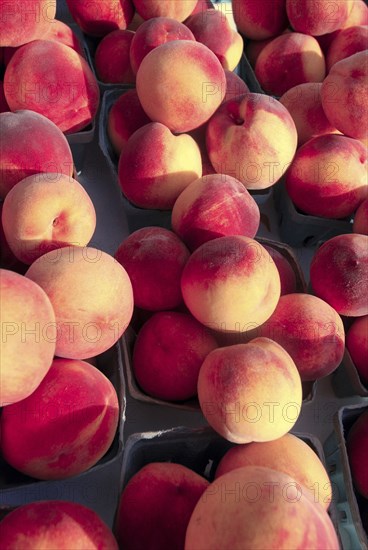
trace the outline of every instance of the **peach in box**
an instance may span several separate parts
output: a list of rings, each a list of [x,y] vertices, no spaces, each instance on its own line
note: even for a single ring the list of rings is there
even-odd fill
[[[368,386],[368,314],[355,320],[347,332],[346,345],[355,366],[363,382]]]
[[[131,0],[105,0],[91,4],[91,0],[66,0],[70,12],[76,22],[83,32],[92,36],[104,36],[110,32],[119,29],[126,29],[133,18],[134,12],[134,8]]]
[[[56,0],[27,0],[27,3],[22,0],[0,0],[0,46],[8,46],[13,47],[20,46],[34,40],[42,38],[49,30],[56,14]]]
[[[281,34],[287,26],[288,23],[286,13],[285,0],[234,0],[232,4],[234,19],[238,30],[248,38],[255,40],[263,40]]]
[[[95,54],[95,66],[97,75],[100,80],[105,83],[132,84],[135,82],[135,76],[132,70],[130,62],[130,48],[134,36],[134,32],[127,30],[116,30],[105,36],[98,45]]]

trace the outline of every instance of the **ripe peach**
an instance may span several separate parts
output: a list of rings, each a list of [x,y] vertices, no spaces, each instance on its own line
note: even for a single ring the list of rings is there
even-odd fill
[[[295,205],[306,214],[328,218],[343,218],[352,214],[363,200],[368,196],[367,173],[367,149],[357,140],[340,135],[326,134],[312,139],[299,148],[287,173],[285,182],[287,191]]]
[[[144,111],[139,100],[136,90],[132,89],[122,94],[115,102],[112,106],[108,114],[107,133],[116,155],[120,156],[121,152],[131,135],[137,130],[143,126],[151,122],[149,118]]]
[[[16,51],[6,69],[4,77],[4,86],[6,98],[12,111],[23,109],[29,109],[44,115],[51,120],[65,133],[73,133],[86,127],[95,117],[99,103],[99,90],[97,82],[86,60],[69,47],[61,43],[48,40],[35,40]],[[42,59],[42,63],[37,62]]]
[[[344,29],[338,32],[337,35],[332,42],[329,48],[326,58],[327,71],[330,71],[331,67],[337,62],[350,56],[358,52],[366,50],[368,46],[368,25],[355,26]]]
[[[42,38],[48,31],[55,17],[56,11],[56,0],[32,0],[25,2],[22,0],[14,0],[10,3],[9,0],[0,0],[0,46],[12,46],[10,47],[20,46],[34,40]]]
[[[327,302],[341,315],[357,317],[368,315],[368,303],[365,285],[368,275],[368,236],[359,234],[343,234],[332,238],[327,241],[318,249],[313,258],[310,270],[310,279],[312,288],[315,294]]]
[[[149,117],[154,121],[160,122],[176,133],[185,132],[198,127],[209,119],[219,106],[224,98],[226,89],[226,80],[223,68],[214,53],[201,43],[187,40],[175,40],[159,46],[150,52],[142,61],[137,73],[136,83],[138,95],[144,109]]]
[[[91,247],[76,247],[68,246],[45,254],[39,258],[29,267],[26,276],[40,285],[48,295],[55,311],[57,329],[56,350],[55,354],[61,357],[83,359],[95,356],[110,348],[124,332],[131,319],[133,307],[133,295],[131,283],[125,270],[109,254]]]
[[[327,118],[322,107],[321,94],[322,83],[302,83],[290,89],[280,98],[280,102],[285,106],[290,113],[296,126],[298,134],[298,146],[302,145],[312,138],[320,135],[334,133],[340,133],[331,124]]]
[[[106,83],[133,84],[136,80],[130,62],[130,48],[134,36],[134,32],[127,30],[116,30],[105,36],[98,44],[95,54],[95,63],[96,73],[99,80]]]
[[[120,547],[129,550],[140,548],[149,548],[153,550],[160,550],[167,548],[178,550],[183,549],[186,529],[192,512],[202,494],[209,484],[205,479],[188,468],[177,463],[161,462],[147,464],[132,477],[124,489],[121,495],[115,522],[115,532]]]
[[[352,0],[335,0],[333,4],[328,0],[318,0],[314,2],[307,2],[304,0],[286,0],[286,8],[289,21],[295,31],[309,35],[317,36],[329,33],[341,28],[347,20],[353,5]]]
[[[134,8],[131,0],[105,0],[102,2],[93,3],[89,0],[66,0],[70,13],[82,31],[88,35],[100,37],[118,29],[126,29],[133,18],[134,12]]]
[[[368,354],[368,314],[355,320],[349,329],[346,336],[346,346],[349,352],[353,362],[364,384],[368,384],[368,364],[367,360]]]
[[[229,100],[229,99],[233,99],[239,96],[244,94],[249,93],[249,89],[245,81],[240,78],[237,74],[229,70],[225,69],[226,85],[226,93],[224,98],[223,103]]]
[[[282,346],[292,358],[299,372],[302,381],[314,380],[326,376],[335,370],[341,362],[343,357],[345,344],[345,333],[341,318],[332,307],[321,299],[308,294],[295,293],[286,295],[281,297],[273,314],[257,331],[258,336],[270,338]]]
[[[280,96],[288,90],[296,85],[308,82],[322,82],[326,73],[324,56],[320,47],[317,41],[314,37],[295,32],[281,35],[276,38],[264,47],[257,58],[255,69],[255,73],[258,80],[263,89],[268,93],[278,96]]]
[[[192,251],[209,240],[226,235],[242,235],[253,238],[258,231],[260,220],[260,212],[257,204],[241,182],[232,177],[219,174],[213,174],[201,178],[191,183],[179,196],[174,205],[172,213],[172,228]]]
[[[51,302],[41,287],[23,276],[11,271],[0,269],[1,299],[0,303],[1,319],[1,337],[2,347],[1,351],[0,388],[0,406],[2,407],[22,400],[29,396],[38,386],[50,368],[55,351],[55,315]]]
[[[368,450],[368,411],[365,410],[354,423],[347,436],[347,449],[352,476],[355,488],[364,498],[368,499],[368,479],[366,467],[366,458]]]
[[[338,550],[340,546],[333,524],[326,510],[318,503],[314,503],[302,486],[289,475],[267,468],[255,466],[248,466],[227,473],[211,483],[198,502],[191,517],[186,533],[185,550],[194,550],[201,548],[241,550],[245,548],[276,548],[282,550],[293,548],[312,548],[320,550]]]
[[[1,113],[0,118],[0,133],[2,137],[0,167],[0,197],[4,198],[9,191],[16,183],[33,174],[53,172],[69,176],[73,176],[73,159],[70,147],[65,137],[57,126],[44,116],[29,110],[24,110],[13,113]]]
[[[24,545],[24,541],[27,540],[27,549],[32,550],[39,550],[43,548],[73,548],[73,550],[119,550],[116,541],[111,531],[93,510],[79,504],[67,501],[47,500],[23,505],[15,509],[2,520],[0,528],[2,536],[2,545],[10,550]]]
[[[181,22],[185,20],[193,11],[196,8],[197,0],[182,0],[179,2],[176,0],[166,0],[163,2],[160,0],[133,0],[134,5],[139,15],[145,20],[157,17],[166,17],[175,19]]]
[[[360,204],[354,216],[353,227],[353,232],[363,234],[368,236],[368,197]]]
[[[84,361],[56,358],[38,388],[28,397],[5,408],[1,417],[2,451],[5,460],[13,467],[19,471],[37,479],[63,479],[82,473],[96,464],[108,450],[115,436],[119,419],[119,404],[115,388],[110,381],[101,371]]]
[[[174,135],[165,124],[152,122],[138,129],[128,140],[120,156],[118,168],[119,183],[124,194],[130,202],[139,207],[168,210],[172,208],[175,201],[181,192],[193,181],[202,176],[202,162],[199,148],[193,138],[186,134]]]
[[[208,153],[212,164],[217,173],[227,174],[241,181],[247,189],[264,189],[270,187],[282,176],[286,166],[292,161],[297,147],[297,132],[291,116],[287,109],[276,100],[260,94],[249,93],[228,101],[221,106],[208,123],[206,140]],[[258,135],[255,143],[253,135]]]
[[[276,266],[279,273],[281,286],[281,295],[289,294],[297,292],[297,284],[298,286],[296,275],[292,266],[286,257],[280,252],[271,246],[266,244],[263,244],[264,247],[268,252],[274,261]]]
[[[6,196],[2,213],[2,219],[5,236],[8,243],[15,256],[24,263],[29,264],[45,253],[68,245],[84,246],[88,244],[94,233],[96,225],[96,214],[92,201],[82,185],[72,178],[58,174],[49,173],[30,176],[17,183]]]
[[[151,396],[170,401],[180,401],[192,398],[197,394],[197,385],[199,370],[206,356],[217,347],[217,342],[208,330],[190,315],[176,312],[159,312],[152,316],[144,325],[139,332],[134,347],[133,360],[132,365],[137,382],[144,391]]]
[[[180,278],[184,267],[189,257],[189,252],[183,242],[172,232],[166,229],[158,227],[146,227],[136,231],[121,243],[115,255],[116,259],[126,270],[132,283],[135,305],[143,309],[154,311],[173,309],[182,303],[182,298],[180,284]]]
[[[77,52],[81,56],[85,57],[84,49],[78,37],[68,25],[61,21],[54,19],[52,23],[46,36],[42,37],[48,40],[53,40],[64,44],[70,47]]]
[[[130,60],[133,72],[136,74],[143,59],[148,53],[160,45],[173,40],[190,40],[195,41],[193,34],[186,25],[174,19],[166,17],[155,17],[143,22],[137,30],[131,44],[130,55]]]
[[[285,0],[274,0],[271,2],[268,0],[234,0],[232,4],[234,19],[239,32],[246,36],[247,38],[255,40],[263,40],[281,34],[288,24],[285,5]]]
[[[216,469],[216,479],[228,472],[241,467],[250,466],[261,466],[285,473],[294,479],[301,485],[308,490],[314,502],[319,502],[323,508],[328,509],[332,496],[331,482],[324,466],[318,456],[307,443],[294,435],[288,433],[275,440],[261,443],[255,442],[234,446],[224,455]]]
[[[331,124],[344,134],[357,139],[366,139],[368,136],[368,125],[361,122],[368,119],[368,90],[366,84],[368,76],[368,50],[356,53],[339,61],[332,66],[330,71],[323,83],[321,91],[322,104],[326,115]]]

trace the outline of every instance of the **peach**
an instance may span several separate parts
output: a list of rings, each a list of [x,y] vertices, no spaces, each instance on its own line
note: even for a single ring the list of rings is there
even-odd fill
[[[4,86],[6,99],[12,111],[23,109],[29,109],[44,115],[51,120],[65,133],[73,133],[85,128],[95,117],[99,103],[99,90],[97,82],[86,60],[71,48],[61,43],[48,40],[35,40],[16,51],[6,69],[4,77]]]
[[[289,475],[259,466],[248,466],[227,473],[210,484],[198,502],[191,517],[186,533],[185,550],[195,550],[201,548],[242,550],[246,548],[288,550],[292,548],[310,548],[321,550],[338,550],[340,546],[334,526],[326,510],[318,503],[313,502],[302,486]]]
[[[180,284],[180,278],[184,267],[189,257],[189,251],[181,240],[172,232],[166,229],[158,227],[146,227],[136,231],[121,243],[115,255],[116,259],[126,270],[131,280],[134,296],[134,302],[136,306],[146,310],[155,311],[174,309],[182,303],[182,298]]]
[[[252,67],[255,68],[256,62],[259,55],[265,46],[271,42],[275,38],[273,37],[267,39],[261,40],[247,40],[245,48],[245,53],[248,60]],[[282,34],[286,34],[292,32],[288,27]]]
[[[291,165],[286,174],[286,190],[294,203],[303,213],[326,218],[343,218],[351,215],[368,195],[367,174],[367,149],[359,141],[341,135],[327,134],[312,139],[299,148]]]
[[[25,504],[12,511],[1,523],[2,545],[10,550],[23,545],[27,539],[27,549],[32,550],[39,550],[47,548],[73,548],[73,550],[118,550],[116,540],[108,527],[93,510],[77,503],[66,501],[49,500]]]
[[[297,132],[291,116],[285,107],[276,100],[261,94],[248,93],[228,101],[221,106],[208,123],[206,139],[209,157],[216,172],[232,176],[241,181],[247,189],[264,189],[270,187],[280,179],[286,167],[293,159],[297,145]],[[253,139],[257,134],[257,141]]]
[[[347,449],[351,472],[355,488],[361,496],[362,495],[366,500],[368,497],[368,478],[366,466],[366,458],[368,450],[368,412],[366,409],[355,421],[347,436]]]
[[[102,458],[109,448],[115,436],[119,420],[119,404],[115,388],[110,381],[101,371],[84,361],[56,358],[41,383],[30,396],[5,408],[1,417],[2,451],[4,458],[12,467],[25,474],[38,479],[48,480],[63,479],[80,474],[93,466]]]
[[[4,198],[15,184],[25,178],[34,174],[54,172],[71,177],[74,170],[72,153],[66,138],[58,127],[44,116],[29,110],[23,110],[13,113],[1,113],[0,118],[0,133],[2,137],[0,167],[0,197]]]
[[[211,9],[190,16],[185,23],[192,32],[197,41],[207,46],[210,50],[214,52],[224,69],[233,70],[238,66],[243,50],[243,40],[241,36],[238,32],[231,28],[229,20],[219,11]]]
[[[288,24],[285,5],[285,0],[272,0],[272,3],[268,0],[234,0],[232,4],[234,19],[239,32],[246,36],[247,38],[255,40],[263,40],[281,34]]]
[[[143,59],[148,53],[160,45],[173,40],[190,40],[195,41],[193,34],[186,25],[174,19],[166,17],[156,17],[143,22],[135,34],[131,44],[130,55],[130,59],[132,70],[136,74]]]
[[[172,213],[172,228],[192,251],[211,239],[227,235],[242,235],[253,238],[258,231],[260,220],[260,212],[257,204],[241,182],[232,177],[219,174],[213,174],[201,178],[191,183],[179,196],[174,205]]]
[[[288,433],[276,440],[260,443],[256,442],[232,447],[222,458],[216,470],[216,478],[235,469],[247,466],[261,466],[285,473],[294,479],[305,488],[310,491],[310,495],[314,502],[319,502],[323,508],[328,509],[332,496],[331,482],[324,466],[318,456],[306,442],[292,434]]]
[[[333,4],[328,0],[319,0],[310,2],[303,0],[286,0],[286,8],[289,21],[292,27],[295,31],[309,35],[317,36],[327,34],[341,28],[347,20],[353,5],[352,0],[334,0]]]
[[[61,21],[55,19],[50,27],[49,31],[46,36],[41,38],[45,38],[48,40],[53,40],[64,44],[70,47],[77,52],[81,56],[85,57],[84,49],[78,37],[68,25]]]
[[[108,114],[107,133],[116,155],[119,157],[129,138],[134,132],[143,126],[151,122],[149,118],[144,111],[139,100],[136,90],[132,89],[122,94],[113,104]]]
[[[244,236],[224,236],[204,243],[191,255],[182,273],[181,286],[184,302],[194,317],[202,323],[214,329],[224,332],[238,332],[246,324],[250,322],[261,324],[269,318],[275,309],[280,296],[280,279],[276,266],[268,252],[259,243],[252,239]]]
[[[337,62],[350,56],[358,52],[366,50],[368,46],[368,25],[355,26],[344,29],[339,32],[330,45],[326,58],[327,71],[330,71],[331,67]]]
[[[360,317],[368,314],[368,302],[365,288],[368,275],[368,236],[359,234],[343,234],[332,238],[325,242],[316,252],[312,260],[310,270],[310,281],[314,293],[333,307],[339,314],[351,317]]]
[[[368,236],[368,198],[361,203],[356,211],[354,216],[353,227],[353,232],[363,234]]]
[[[70,13],[82,31],[88,35],[100,37],[104,36],[110,32],[119,29],[126,29],[133,18],[134,12],[134,8],[131,0],[105,0],[93,3],[89,0],[66,0]]]
[[[273,314],[257,331],[257,336],[270,338],[282,346],[292,358],[299,372],[302,381],[311,381],[326,376],[335,370],[342,361],[345,345],[345,333],[341,318],[330,305],[318,297],[301,293],[293,293],[281,297]]]
[[[39,285],[23,276],[11,271],[0,269],[1,299],[0,303],[1,319],[1,339],[0,404],[1,408],[22,400],[27,397],[38,387],[50,368],[55,351],[55,314],[49,298]]]
[[[368,385],[368,364],[367,360],[368,354],[368,314],[355,320],[349,329],[346,336],[346,346],[349,352],[353,362],[364,384]]]
[[[48,32],[55,17],[56,11],[56,0],[32,0],[25,2],[22,0],[14,0],[10,3],[9,0],[0,0],[0,46],[9,46],[13,47],[22,45],[32,41],[43,37]]]
[[[149,548],[153,550],[160,550],[167,548],[178,550],[183,549],[186,529],[192,512],[202,494],[209,484],[203,477],[181,464],[165,462],[148,463],[136,473],[129,481],[121,495],[115,521],[115,532],[120,547],[129,550],[140,548]]]
[[[211,427],[223,437],[234,443],[247,443],[253,441],[269,441],[279,438],[292,428],[300,413],[302,398],[302,386],[298,371],[292,359],[282,347],[268,338],[257,338],[246,344],[240,344],[219,348],[209,353],[201,366],[198,379],[198,397],[203,414]]]
[[[264,47],[257,58],[255,69],[255,74],[262,88],[268,93],[278,96],[280,96],[293,87],[299,84],[310,82],[322,82],[326,75],[325,59],[321,49],[317,41],[314,37],[295,32],[284,34],[276,38]]]
[[[145,393],[154,397],[170,401],[182,401],[194,397],[197,393],[197,384],[199,371],[202,363],[208,354],[217,347],[217,342],[210,332],[190,315],[177,312],[159,312],[152,316],[144,325],[139,332],[134,347],[133,360],[132,364],[136,380]]]
[[[95,54],[95,62],[96,74],[100,81],[107,83],[130,84],[134,84],[135,80],[135,76],[132,70],[130,59],[130,48],[134,36],[134,32],[127,30],[116,30],[105,36],[98,44]]]
[[[367,139],[368,135],[368,126],[361,122],[368,119],[368,92],[366,84],[368,76],[368,50],[356,53],[334,64],[324,81],[321,91],[322,104],[326,115],[331,124],[335,126],[339,131],[348,136],[358,139]]]
[[[226,93],[224,98],[223,103],[229,100],[245,94],[250,91],[246,83],[236,73],[229,70],[225,69],[226,85]]]
[[[26,273],[27,277],[40,285],[48,295],[55,311],[57,331],[55,354],[61,357],[76,359],[84,359],[95,356],[110,348],[124,332],[128,325],[132,316],[133,304],[133,296],[132,287],[127,273],[112,256],[100,250],[90,247],[67,246],[45,254],[33,262]]]
[[[17,258],[24,263],[29,264],[45,253],[69,245],[84,246],[88,244],[94,233],[96,225],[96,214],[92,201],[82,185],[72,178],[58,174],[49,173],[30,176],[17,183],[6,196],[2,213],[2,222],[6,239],[11,249]]]
[[[281,296],[287,294],[293,293],[297,291],[298,284],[295,272],[292,266],[286,257],[280,252],[271,246],[272,245],[263,244],[264,248],[265,248],[272,258],[276,266],[279,273],[281,286]]]
[[[154,121],[160,122],[176,133],[186,132],[198,127],[209,119],[220,105],[225,95],[226,89],[226,80],[223,68],[214,53],[201,43],[187,40],[175,40],[159,46],[146,55],[138,69],[136,81],[137,92],[143,108],[149,117]]]
[[[174,135],[165,124],[152,122],[140,128],[130,137],[121,153],[118,168],[118,176],[121,189],[128,200],[135,205],[144,208],[170,210],[173,206],[176,199],[187,186],[202,175],[202,164],[200,150],[193,138],[186,134]]]
[[[133,0],[134,5],[139,15],[145,20],[157,17],[166,17],[175,19],[181,22],[185,20],[193,11],[196,8],[197,0],[182,0],[179,2],[176,0],[165,0],[163,3],[162,0]]]

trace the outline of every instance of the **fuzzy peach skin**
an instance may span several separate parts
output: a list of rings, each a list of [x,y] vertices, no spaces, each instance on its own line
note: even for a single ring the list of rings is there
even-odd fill
[[[181,287],[184,301],[189,310],[195,318],[205,325],[222,332],[236,332],[243,330],[243,326],[252,323],[261,324],[269,318],[275,309],[280,296],[280,279],[276,266],[268,252],[259,243],[252,239],[244,236],[224,236],[209,241],[200,246],[191,256],[184,268],[181,279]]]
[[[175,19],[181,22],[191,15],[197,4],[197,0],[180,0],[179,2],[176,0],[133,0],[133,3],[139,15],[145,20],[157,17],[166,17]]]
[[[96,214],[94,206],[88,194],[80,183],[72,178],[58,174],[49,173],[30,176],[17,183],[6,196],[2,213],[2,222],[6,239],[11,249],[17,258],[24,263],[29,264],[45,253],[67,245],[84,246],[88,244],[94,233],[96,225]]]
[[[368,51],[366,50],[354,54],[334,64],[324,81],[321,91],[322,104],[326,115],[331,124],[335,126],[338,130],[347,136],[359,139],[368,139],[368,125],[363,123],[368,117],[368,89],[366,84],[368,76]]]
[[[250,91],[247,85],[244,80],[238,76],[235,72],[225,69],[226,85],[226,93],[224,98],[223,103],[230,99],[233,99]]]
[[[298,149],[292,164],[286,174],[285,182],[287,191],[294,204],[304,213],[325,218],[343,218],[349,216],[355,212],[359,205],[368,195],[367,168],[367,148],[357,140],[340,135],[329,134],[316,137],[310,140]]]
[[[347,20],[353,5],[353,0],[336,0],[332,3],[328,0],[318,0],[314,2],[307,2],[304,0],[286,0],[286,8],[289,21],[292,27],[295,31],[309,35],[317,36],[327,34],[341,28]]]
[[[45,172],[51,172],[63,174],[71,177],[73,173],[73,158],[71,150],[66,138],[58,127],[44,116],[29,110],[23,110],[13,113],[0,113],[0,134],[2,138],[1,147],[0,172],[0,197],[4,199],[6,195],[15,184],[30,175]]]
[[[216,479],[228,472],[246,466],[261,466],[285,473],[294,479],[302,486],[308,490],[314,502],[319,502],[323,508],[328,509],[332,496],[331,483],[324,465],[311,447],[301,439],[292,434],[288,433],[275,440],[261,443],[255,442],[247,444],[234,446],[226,452],[217,467],[215,477]]]
[[[271,246],[266,244],[263,244],[264,247],[270,255],[274,261],[279,273],[281,286],[281,295],[289,294],[297,292],[297,282],[296,275],[292,266],[285,256],[277,250]]]
[[[280,101],[287,109],[291,115],[297,128],[298,136],[298,146],[301,146],[309,140],[320,135],[335,133],[339,133],[337,129],[332,126],[326,116],[322,106],[321,93],[322,83],[302,83],[290,89],[280,97]]]
[[[231,345],[214,350],[205,359],[200,370],[198,380],[198,398],[202,412],[211,427],[227,440],[236,443],[243,443],[269,441],[279,438],[292,428],[300,413],[302,398],[302,387],[299,373],[290,355],[277,343],[267,338],[257,338],[246,344]]]
[[[280,179],[286,168],[292,161],[297,147],[297,133],[293,119],[287,109],[276,100],[261,94],[248,93],[228,101],[221,106],[209,121],[207,128],[206,139],[208,154],[212,164],[217,173],[227,174],[241,181],[247,189],[264,189],[270,187]],[[257,141],[253,139],[257,134]]]
[[[133,476],[123,490],[120,499],[115,521],[114,531],[120,547],[126,550],[134,550],[138,548],[150,548],[150,550],[161,550],[165,548],[176,550],[183,549],[186,529],[194,507],[209,484],[207,480],[188,468],[180,464],[167,462],[148,463]]]
[[[201,549],[222,550],[227,549],[242,550],[246,548],[284,550],[300,548],[312,548],[316,550],[340,550],[339,542],[332,522],[326,510],[318,503],[313,502],[303,487],[289,475],[268,468],[257,466],[248,466],[227,473],[211,483],[198,502],[190,519],[186,534],[185,550],[196,550]]]
[[[255,74],[262,88],[268,93],[278,96],[280,96],[288,90],[296,85],[308,82],[322,82],[326,75],[325,59],[321,49],[317,41],[314,37],[295,32],[281,35],[276,38],[264,47],[257,58],[255,69]]]
[[[331,67],[337,62],[350,56],[358,52],[366,50],[368,47],[368,25],[355,26],[344,29],[338,32],[337,35],[332,42],[329,48],[326,58],[327,71],[330,71]]]
[[[151,311],[156,311],[173,309],[182,304],[182,298],[180,284],[182,272],[190,254],[183,242],[172,232],[166,229],[158,227],[145,227],[134,232],[121,243],[115,254],[115,258],[126,270],[130,278],[133,289],[135,306]]]
[[[342,360],[345,347],[345,335],[344,328],[341,318],[330,305],[318,297],[301,293],[293,293],[281,297],[273,314],[257,331],[258,336],[270,338],[282,346],[292,358],[300,374],[302,381],[311,381],[328,375],[338,367]]]
[[[107,129],[107,133],[115,153],[119,157],[129,138],[134,132],[151,121],[144,111],[139,100],[136,90],[132,89],[125,92],[114,102],[108,114]]]
[[[241,182],[230,176],[218,174],[205,176],[191,183],[179,196],[174,205],[171,220],[173,229],[192,251],[209,240],[226,235],[243,235],[251,238],[255,237],[259,227],[260,219],[260,213],[258,205]]]
[[[20,46],[34,40],[42,38],[48,31],[55,17],[56,11],[56,0],[30,0],[26,2],[23,0],[0,0],[0,46],[8,46],[13,47]]]
[[[72,29],[68,25],[61,21],[55,19],[52,23],[50,27],[49,31],[45,37],[41,37],[59,42],[60,42],[70,47],[74,50],[80,55],[84,57],[85,55],[83,47],[79,39]]]
[[[137,73],[136,82],[137,92],[143,108],[149,117],[154,121],[160,122],[176,133],[186,132],[198,127],[209,119],[219,106],[224,98],[226,90],[226,78],[221,64],[213,52],[203,44],[188,40],[175,40],[160,45],[145,56],[140,65]]]
[[[0,406],[3,407],[22,400],[29,396],[41,382],[50,368],[55,351],[55,314],[51,303],[47,295],[39,285],[21,275],[9,270],[0,269],[0,277],[1,299],[0,303],[1,323],[1,358],[0,381]]]
[[[355,213],[354,217],[353,226],[353,232],[363,234],[368,236],[368,197],[360,205]]]
[[[120,187],[128,200],[135,205],[144,208],[170,210],[180,193],[193,181],[202,176],[202,163],[200,151],[198,146],[192,137],[186,134],[174,135],[166,125],[156,122],[152,122],[138,129],[128,140],[121,153],[118,168],[118,175]]]
[[[1,521],[0,526],[3,547],[12,550],[26,546],[28,550],[47,550],[51,548],[58,549],[89,550],[118,550],[118,545],[111,531],[95,512],[85,506],[69,501],[48,500],[44,501],[34,502],[20,506],[7,515],[5,519]]]
[[[206,45],[209,49],[215,53],[224,69],[233,70],[236,68],[240,60],[244,46],[242,37],[238,32],[231,28],[229,21],[220,11],[210,9],[203,12],[192,15],[187,19],[185,23],[192,32],[197,41]]]
[[[174,312],[159,312],[152,316],[144,325],[139,332],[134,347],[132,366],[137,381],[144,392],[153,397],[170,401],[182,401],[194,397],[197,393],[197,385],[199,370],[206,356],[217,347],[217,343],[213,335],[189,314]]]
[[[347,449],[351,472],[355,488],[361,496],[367,499],[368,497],[368,478],[366,466],[366,458],[368,450],[368,411],[365,410],[354,423],[347,436]]]
[[[63,479],[80,474],[93,466],[102,458],[109,448],[115,436],[119,420],[119,403],[115,388],[110,381],[101,371],[84,361],[55,358],[51,367],[39,386],[29,397],[5,408],[1,417],[1,446],[4,459],[17,470],[36,479]]]
[[[250,39],[257,40],[261,40],[276,36],[282,33],[288,23],[286,13],[285,0],[274,0],[270,2],[269,0],[233,0],[232,5],[234,19],[239,32]]]
[[[98,44],[95,54],[95,63],[96,73],[99,80],[106,83],[129,84],[134,84],[135,80],[135,75],[132,70],[130,60],[130,48],[134,36],[134,32],[127,30],[116,30],[105,36]]]
[[[166,17],[155,17],[143,22],[137,30],[132,41],[130,51],[130,60],[133,72],[136,74],[143,59],[148,53],[160,45],[173,40],[190,40],[195,41],[195,37],[189,28],[184,24],[174,19]]]
[[[100,250],[90,247],[68,246],[45,254],[33,262],[26,273],[27,277],[40,285],[48,295],[54,308],[57,326],[56,355],[64,358],[83,359],[93,357],[110,348],[124,332],[131,320],[133,308],[133,293],[130,280],[126,272],[112,256]]]
[[[359,234],[343,234],[332,238],[325,242],[316,252],[312,260],[310,270],[310,281],[314,293],[333,307],[339,314],[351,317],[360,317],[368,314],[368,303],[367,294],[365,289],[368,276],[368,236]]]
[[[6,69],[4,77],[4,86],[6,98],[12,111],[23,109],[29,109],[44,115],[51,120],[65,133],[71,133],[79,131],[91,123],[97,112],[100,97],[98,84],[86,60],[71,48],[61,43],[48,40],[36,40],[17,50],[11,59]]]
[[[346,346],[349,352],[353,362],[364,384],[368,385],[368,364],[367,360],[368,354],[368,314],[355,320],[347,332],[346,339]]]
[[[70,13],[82,31],[88,35],[100,37],[104,36],[110,32],[119,29],[126,29],[133,18],[134,12],[134,8],[131,0],[101,0],[93,3],[89,0],[66,0]]]

